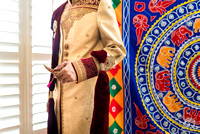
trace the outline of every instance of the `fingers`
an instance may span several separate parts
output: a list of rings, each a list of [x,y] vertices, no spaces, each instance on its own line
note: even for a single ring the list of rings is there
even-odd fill
[[[72,74],[66,66],[65,68],[64,68],[59,72],[55,74],[56,78],[63,83],[71,82],[74,81],[73,76],[72,78],[73,75]]]
[[[66,69],[64,68],[59,72],[55,74],[55,75],[59,81],[61,81],[69,76],[69,75]]]
[[[66,78],[62,80],[63,85],[64,83],[68,83],[74,81],[70,78],[71,79]]]
[[[66,74],[62,74],[58,77],[56,78],[60,81],[62,81],[68,77],[68,75]]]
[[[55,74],[56,77],[59,81],[61,77],[63,74],[64,76],[63,71],[63,70],[60,71],[56,73]]]
[[[77,80],[77,77],[74,69],[71,63],[69,62],[64,62],[55,68],[56,70],[59,69],[61,70],[54,73],[57,79],[63,83],[75,81]]]
[[[74,81],[70,75],[65,76],[67,77],[63,76],[61,77],[60,80],[63,84],[66,83],[73,82]]]
[[[59,71],[66,66],[69,62],[65,61],[64,62],[60,64],[55,68],[54,67],[54,71]]]

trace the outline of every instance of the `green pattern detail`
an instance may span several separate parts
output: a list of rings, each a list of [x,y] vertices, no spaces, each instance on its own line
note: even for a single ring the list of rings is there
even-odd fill
[[[113,78],[114,79],[110,80],[109,84],[110,92],[111,96],[112,94],[112,97],[115,97],[119,92],[122,88],[121,87],[115,79]]]
[[[121,134],[121,133],[123,129],[118,125],[116,121],[115,121],[109,129],[109,134]]]
[[[112,0],[113,4],[114,5],[112,5],[114,9],[118,7],[118,5],[122,2],[119,0]]]

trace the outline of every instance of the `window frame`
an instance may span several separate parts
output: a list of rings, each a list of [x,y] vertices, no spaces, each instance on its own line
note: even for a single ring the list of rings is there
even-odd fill
[[[20,92],[20,134],[33,133],[32,126],[32,56],[31,37],[31,11],[31,6],[32,0],[19,0],[19,18],[20,22],[19,29],[20,33],[19,36],[20,40],[19,51],[19,68],[20,74],[19,72],[20,86],[19,84]]]
[[[20,37],[19,54],[19,67],[20,71],[19,75],[20,83],[19,88],[20,86],[20,134],[29,134],[27,133],[37,134],[46,133],[47,129],[46,128],[38,130],[33,131],[33,117],[32,110],[33,106],[32,101],[33,94],[32,93],[32,86],[33,88],[32,79],[33,75],[32,74],[32,62],[34,59],[38,59],[38,57],[45,59],[50,58],[51,54],[32,53],[32,0],[19,0],[19,10],[20,8],[19,15],[20,24],[19,28],[20,34],[19,39]],[[52,8],[53,6],[53,1],[55,0],[52,0]],[[51,20],[49,20],[49,25],[51,22]]]

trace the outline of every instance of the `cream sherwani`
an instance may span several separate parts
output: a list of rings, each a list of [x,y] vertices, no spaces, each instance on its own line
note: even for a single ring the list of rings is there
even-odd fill
[[[91,57],[90,52],[94,50],[105,50],[111,58],[107,62],[114,63],[106,67],[109,69],[120,62],[125,56],[126,52],[121,39],[121,35],[119,30],[111,0],[74,0],[71,4],[69,0],[67,3],[61,17],[60,26],[59,24],[61,34],[60,39],[60,45],[59,60],[58,65],[64,61],[69,61],[73,62],[76,71],[78,76],[78,83],[74,82],[63,84],[57,81],[56,87],[54,91],[54,97],[56,104],[55,106],[58,123],[59,133],[66,134],[89,134],[91,124],[94,105],[94,92],[97,77],[87,79],[87,73],[80,61],[81,58],[86,58]],[[100,67],[99,63],[95,60],[98,69],[98,71]],[[56,34],[56,30],[54,30],[54,34]]]

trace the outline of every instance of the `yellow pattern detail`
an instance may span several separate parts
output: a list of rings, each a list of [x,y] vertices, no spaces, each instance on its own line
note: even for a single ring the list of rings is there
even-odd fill
[[[148,35],[154,27],[155,25],[159,23],[161,19],[162,19],[171,12],[182,6],[195,1],[197,0],[190,0],[188,1],[183,3],[175,7],[166,13],[155,22],[148,31],[145,35],[145,36],[142,41],[140,45],[139,49],[137,53],[135,64],[135,73],[136,79],[138,90],[140,94],[141,99],[142,97],[142,95],[139,88],[137,73],[137,61],[139,57],[139,53],[141,50],[142,46],[144,43],[144,42]],[[167,134],[171,134],[165,130],[160,126],[157,123],[153,118],[149,112],[146,107],[143,99],[142,98],[143,105],[149,116],[156,125],[163,131]],[[166,115],[161,109],[155,100],[154,95],[153,98],[160,111],[162,112],[165,117],[167,117]],[[171,121],[175,124],[185,129],[189,129],[183,126],[181,126],[172,120],[168,118]],[[190,129],[188,130],[196,131],[198,130]],[[156,44],[154,44],[153,46],[155,49]],[[169,31],[167,30],[173,26],[169,27],[166,31]],[[160,35],[160,38],[164,35],[163,33],[161,37]],[[148,78],[150,77],[148,73]],[[152,92],[150,88],[151,93],[152,95]],[[188,16],[190,15],[185,15]],[[185,16],[184,18],[186,18]],[[181,19],[183,19],[182,17]],[[200,132],[199,130],[198,132]],[[149,64],[148,65],[149,67]],[[150,84],[149,85],[150,87]]]

